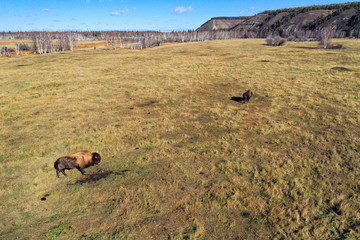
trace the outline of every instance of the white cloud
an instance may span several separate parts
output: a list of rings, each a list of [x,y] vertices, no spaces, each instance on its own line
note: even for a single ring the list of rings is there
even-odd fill
[[[121,13],[122,15],[129,14],[130,14],[130,10],[128,9],[124,9],[126,10],[122,10]]]
[[[50,9],[48,8],[44,8],[40,11],[45,12],[50,12]]]
[[[254,6],[250,9],[252,10],[247,13],[250,15],[254,15],[255,13],[255,7]]]
[[[109,15],[113,16],[116,16],[127,15],[132,13],[132,11],[136,11],[136,8],[134,8],[131,10],[130,11],[127,7],[127,9],[125,9],[119,12],[118,11],[114,12],[110,12],[112,13]]]
[[[176,7],[174,11],[175,14],[182,14],[188,12],[194,11],[194,9],[190,6],[187,8],[180,6],[178,7]]]

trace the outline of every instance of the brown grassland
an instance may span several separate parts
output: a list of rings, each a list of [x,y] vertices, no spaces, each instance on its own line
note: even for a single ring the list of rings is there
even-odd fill
[[[360,239],[360,40],[335,39],[334,44],[342,44],[346,49],[321,49],[316,42],[289,42],[283,47],[266,47],[264,39],[201,42],[170,45],[141,51],[92,49],[79,51],[0,59],[0,239]],[[57,178],[53,163],[57,158],[82,149],[99,152],[103,158],[101,164],[86,169],[87,175],[83,176],[76,169],[67,172],[69,176]],[[239,97],[250,87],[254,93],[249,103],[231,101],[231,97]]]

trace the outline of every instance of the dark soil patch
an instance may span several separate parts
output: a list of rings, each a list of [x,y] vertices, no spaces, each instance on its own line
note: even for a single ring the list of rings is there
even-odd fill
[[[350,72],[353,70],[343,67],[334,67],[330,69],[333,70],[344,72],[349,71]]]
[[[51,195],[48,193],[46,194],[44,194],[43,198],[42,196],[40,200],[42,201],[46,201],[47,199],[46,198]]]
[[[153,104],[158,103],[158,101],[157,100],[153,100],[142,104],[135,105],[138,107],[144,107],[149,106]]]

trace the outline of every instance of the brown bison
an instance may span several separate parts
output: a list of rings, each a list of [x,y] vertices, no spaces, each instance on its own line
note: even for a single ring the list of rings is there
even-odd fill
[[[90,151],[84,150],[83,150],[60,158],[55,161],[54,166],[56,170],[57,177],[59,177],[59,173],[61,172],[64,176],[68,176],[67,175],[64,170],[70,170],[74,168],[78,169],[81,173],[83,176],[85,173],[84,169],[93,165],[99,164],[101,160],[101,156],[97,153],[95,152],[91,153]]]
[[[253,95],[253,92],[249,89],[248,91],[243,94],[243,99],[245,103],[246,99],[248,102]]]

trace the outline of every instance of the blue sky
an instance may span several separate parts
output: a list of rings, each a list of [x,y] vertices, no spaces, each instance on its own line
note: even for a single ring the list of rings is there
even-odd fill
[[[247,16],[256,14],[266,10],[313,5],[352,2],[339,0],[335,1],[329,0],[250,0],[206,0],[168,1],[160,0],[156,1],[136,0],[0,0],[0,31],[54,31],[73,30],[80,31],[113,30],[153,30],[164,31],[196,29],[212,17],[225,16]]]

